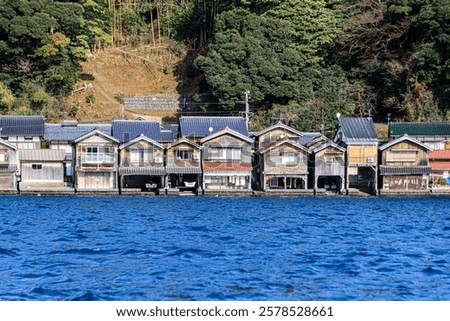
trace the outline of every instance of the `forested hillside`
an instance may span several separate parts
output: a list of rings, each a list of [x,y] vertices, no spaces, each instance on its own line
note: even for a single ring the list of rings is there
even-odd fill
[[[245,92],[250,90],[251,125],[257,129],[279,119],[301,130],[324,130],[331,133],[335,126],[335,114],[352,115],[372,115],[377,121],[398,120],[420,121],[449,119],[450,63],[450,2],[445,0],[130,0],[0,0],[0,108],[2,113],[43,114],[49,118],[82,117],[78,107],[70,97],[87,73],[82,69],[83,63],[111,47],[125,53],[142,48],[158,48],[178,57],[176,66],[164,62],[156,64],[160,72],[173,78],[177,93],[192,96],[205,111],[212,110],[217,113],[243,111]],[[86,99],[92,110],[96,108],[95,97],[87,95]],[[153,60],[149,57],[133,63],[140,64]],[[127,68],[134,68],[129,59]]]

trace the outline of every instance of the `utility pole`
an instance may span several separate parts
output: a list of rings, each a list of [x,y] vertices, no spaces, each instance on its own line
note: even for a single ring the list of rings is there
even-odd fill
[[[250,115],[249,98],[250,92],[251,91],[247,90],[245,92],[245,120],[247,128],[248,130],[249,122],[249,113]]]

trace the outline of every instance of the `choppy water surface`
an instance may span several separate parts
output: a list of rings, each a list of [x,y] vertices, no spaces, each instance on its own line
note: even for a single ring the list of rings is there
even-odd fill
[[[450,300],[450,219],[448,198],[338,198],[181,197],[153,197],[3,196],[0,200],[0,300]]]

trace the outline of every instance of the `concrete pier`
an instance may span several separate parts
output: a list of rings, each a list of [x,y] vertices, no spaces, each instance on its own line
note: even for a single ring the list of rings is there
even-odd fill
[[[77,188],[79,189],[75,189],[76,194],[81,195],[119,195],[119,189],[91,189]]]
[[[37,187],[35,188],[31,188],[21,189],[19,193],[19,194],[28,195],[73,195],[75,192],[74,188],[65,187],[53,188],[41,188]]]
[[[271,189],[263,192],[265,196],[282,196],[286,197],[291,196],[314,196],[314,190],[312,189],[291,189],[281,190]]]
[[[207,189],[203,191],[203,195],[208,196],[249,196],[253,195],[253,191],[251,190],[209,190]]]
[[[382,189],[378,191],[378,195],[383,196],[429,196],[431,195],[431,191],[427,189],[425,190],[390,190]]]

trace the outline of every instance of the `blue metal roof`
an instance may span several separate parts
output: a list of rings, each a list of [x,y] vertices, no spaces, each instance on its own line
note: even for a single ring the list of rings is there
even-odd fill
[[[374,125],[372,118],[360,117],[339,117],[338,119],[340,128],[345,136],[345,141],[378,141],[378,136],[376,131]]]
[[[0,120],[1,136],[44,136],[44,116],[0,116]]]
[[[158,142],[162,141],[161,127],[160,123],[155,121],[133,120],[114,120],[112,123],[112,136],[117,139],[122,143],[127,142],[141,135],[141,134]]]
[[[165,124],[161,125],[161,132],[162,138],[161,142],[172,142],[177,139],[178,129],[178,125],[168,124]]]
[[[304,146],[305,146],[312,141],[323,136],[320,132],[305,132],[302,134],[304,135],[299,137],[299,143]]]
[[[227,127],[243,135],[248,137],[248,130],[246,124],[245,119],[241,117],[202,117],[186,116],[182,116],[179,121],[180,121],[180,131],[182,136],[193,138],[201,138],[205,137],[226,127]],[[211,127],[212,131],[209,131]]]
[[[90,132],[95,129],[97,129],[102,132],[108,135],[111,135],[111,124],[75,124],[68,126],[66,121],[61,124],[45,124],[44,140],[51,142],[52,141],[66,141],[71,142],[80,137]]]

